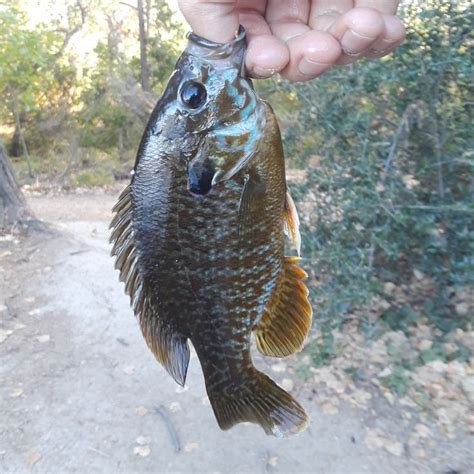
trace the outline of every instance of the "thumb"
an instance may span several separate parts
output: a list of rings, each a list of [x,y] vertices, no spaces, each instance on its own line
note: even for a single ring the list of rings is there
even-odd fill
[[[239,27],[239,19],[238,14],[235,10],[236,0],[177,0],[180,10],[194,33],[211,41],[222,43],[228,42],[234,39]]]

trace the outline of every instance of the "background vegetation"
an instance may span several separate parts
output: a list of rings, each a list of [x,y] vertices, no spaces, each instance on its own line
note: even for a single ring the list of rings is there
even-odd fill
[[[306,267],[310,269],[317,338],[308,348],[313,364],[322,364],[335,355],[334,331],[355,320],[359,330],[372,339],[389,330],[410,333],[412,328],[424,323],[434,329],[435,343],[417,364],[435,358],[468,360],[471,349],[458,343],[454,351],[447,351],[442,344],[456,327],[467,331],[471,326],[474,235],[473,222],[472,81],[471,58],[474,9],[469,1],[429,1],[405,3],[402,8],[408,31],[406,42],[390,57],[334,70],[307,84],[293,84],[277,79],[257,83],[261,94],[275,105],[282,124],[288,167],[304,170],[291,186],[302,216]],[[45,15],[44,23],[35,19],[24,2],[0,3],[0,135],[7,147],[21,182],[66,190],[79,186],[104,186],[128,175],[144,125],[182,46],[184,30],[164,0],[137,1],[137,7],[104,0],[55,3]],[[386,383],[398,390],[403,374],[398,372]]]

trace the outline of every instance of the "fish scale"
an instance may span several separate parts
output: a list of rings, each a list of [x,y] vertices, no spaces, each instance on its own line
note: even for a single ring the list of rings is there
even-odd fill
[[[184,386],[189,358],[188,341],[193,344],[201,364],[210,401],[220,427],[226,430],[238,422],[248,421],[260,424],[267,434],[282,436],[300,431],[306,424],[307,417],[303,408],[286,392],[253,366],[250,350],[253,332],[259,350],[266,355],[282,357],[301,349],[311,323],[311,310],[303,280],[307,274],[297,266],[297,258],[284,256],[284,229],[299,251],[298,216],[286,188],[282,143],[277,122],[271,107],[257,97],[250,80],[241,73],[245,48],[245,34],[242,29],[234,42],[224,45],[211,42],[192,34],[163,95],[153,112],[139,148],[132,181],[119,198],[112,223],[113,254],[147,344],[173,378]]]

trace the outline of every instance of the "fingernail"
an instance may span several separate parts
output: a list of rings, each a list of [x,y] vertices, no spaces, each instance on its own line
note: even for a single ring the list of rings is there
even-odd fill
[[[276,70],[274,69],[267,69],[256,66],[252,70],[252,74],[254,77],[261,78],[268,78],[275,74]]]
[[[361,35],[352,30],[348,29],[344,34],[341,39],[341,47],[345,53],[351,56],[360,55],[361,51],[365,50],[370,43],[376,39],[372,38]]]
[[[299,72],[304,75],[311,75],[318,74],[322,69],[327,67],[328,65],[322,63],[314,62],[316,61],[311,61],[307,58],[303,58],[300,62],[298,66]]]

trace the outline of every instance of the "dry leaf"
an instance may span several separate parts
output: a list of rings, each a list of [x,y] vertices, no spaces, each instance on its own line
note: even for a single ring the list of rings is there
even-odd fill
[[[273,364],[271,367],[272,371],[279,373],[284,372],[286,371],[287,367],[284,363],[276,363],[278,364]]]
[[[32,466],[38,462],[41,458],[42,457],[40,453],[33,451],[32,451],[28,453],[26,457],[26,463],[31,466]]]
[[[191,452],[199,448],[199,444],[196,442],[190,442],[192,443],[187,443],[184,448],[185,452]]]
[[[148,410],[143,406],[139,406],[135,409],[136,413],[140,416],[143,416],[147,414],[148,412]]]
[[[382,447],[384,442],[383,437],[381,431],[377,428],[367,428],[364,440],[365,445],[371,450],[373,450],[378,449]]]
[[[3,343],[13,332],[12,330],[8,330],[0,329],[0,343]]]
[[[470,309],[468,304],[464,302],[456,305],[455,308],[456,313],[461,316],[465,316],[468,315]]]
[[[384,293],[388,295],[392,295],[396,287],[396,285],[392,282],[386,282],[384,285]]]
[[[433,342],[430,340],[426,339],[423,339],[418,343],[417,348],[421,351],[426,351],[430,349],[431,349]]]
[[[418,435],[423,438],[427,438],[430,434],[431,433],[430,429],[426,426],[420,423],[415,426],[415,430]]]
[[[334,415],[338,413],[338,409],[335,406],[328,402],[329,403],[325,403],[322,407],[323,413],[329,415]]]
[[[151,437],[147,436],[140,435],[142,436],[138,436],[136,439],[137,444],[142,445],[146,445],[150,443],[151,441]]]
[[[128,365],[130,366],[126,366],[122,369],[124,373],[128,375],[132,375],[134,373],[135,369],[136,368],[132,365]]]
[[[294,387],[294,381],[288,378],[286,378],[282,380],[281,384],[282,388],[286,390],[287,391],[292,391]]]
[[[170,411],[173,412],[177,412],[181,410],[182,409],[180,403],[178,402],[172,402],[169,407]]]
[[[9,395],[12,398],[16,398],[20,397],[23,393],[23,389],[21,388],[16,388],[12,390]]]
[[[278,461],[278,457],[276,456],[274,456],[269,458],[267,463],[271,466],[275,467],[276,466]]]
[[[50,341],[50,335],[46,334],[42,335],[40,335],[35,337],[36,340],[41,343],[45,343]]]
[[[423,279],[425,275],[420,271],[418,269],[414,269],[413,272],[414,277],[418,280],[422,280]]]
[[[389,452],[391,454],[396,456],[400,456],[402,455],[404,450],[403,447],[402,443],[398,442],[393,442],[388,440],[384,440],[383,442],[383,446],[385,450]]]
[[[420,459],[425,459],[426,457],[426,453],[424,449],[420,448],[416,450],[415,451],[415,455]]]
[[[148,457],[151,452],[150,446],[146,445],[144,446],[136,446],[133,451],[134,454],[139,456],[142,457]]]

